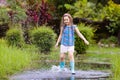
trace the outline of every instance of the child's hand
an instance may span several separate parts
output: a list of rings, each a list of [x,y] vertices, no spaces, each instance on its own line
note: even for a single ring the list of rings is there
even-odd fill
[[[84,40],[85,44],[89,45],[89,43],[86,39],[85,42]]]
[[[55,45],[55,48],[59,47],[58,46],[57,42]]]

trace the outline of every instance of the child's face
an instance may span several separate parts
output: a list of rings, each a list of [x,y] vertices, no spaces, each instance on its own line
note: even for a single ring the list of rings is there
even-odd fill
[[[64,16],[63,21],[64,19],[64,24],[69,25],[70,25],[70,18],[68,16]]]

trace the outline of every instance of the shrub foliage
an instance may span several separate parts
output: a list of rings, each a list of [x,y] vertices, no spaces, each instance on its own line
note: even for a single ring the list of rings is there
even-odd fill
[[[78,27],[80,31],[86,39],[90,42],[92,42],[92,37],[94,36],[93,31],[92,27],[91,29],[90,26],[86,26],[83,24],[79,24]],[[77,36],[79,35],[76,35],[75,38],[76,39],[75,44],[75,49],[78,55],[79,54],[85,53],[85,52],[88,47],[88,45],[86,45],[82,39]]]
[[[41,26],[43,27],[35,28],[29,32],[32,32],[30,33],[32,42],[34,44],[39,48],[40,52],[45,53],[47,53],[51,51],[51,49],[55,42],[55,36],[56,36],[54,32],[52,32],[54,31],[49,28],[45,26]]]

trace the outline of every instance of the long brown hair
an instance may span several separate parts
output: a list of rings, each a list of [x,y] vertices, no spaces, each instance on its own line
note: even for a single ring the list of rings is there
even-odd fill
[[[60,25],[60,28],[65,26],[64,21],[64,17],[67,16],[68,16],[70,20],[70,24],[72,27],[73,23],[73,18],[72,17],[69,13],[65,13],[62,17]]]

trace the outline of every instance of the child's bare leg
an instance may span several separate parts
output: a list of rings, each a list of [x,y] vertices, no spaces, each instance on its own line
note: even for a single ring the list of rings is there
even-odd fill
[[[75,64],[74,61],[74,57],[73,52],[69,52],[70,65],[70,67],[72,74],[75,74],[74,68]]]
[[[65,53],[61,53],[60,56],[60,61],[64,61],[65,59]]]
[[[62,70],[65,66],[65,53],[61,53],[60,56],[60,67]]]
[[[70,61],[74,62],[74,57],[73,52],[69,52],[68,54]]]

